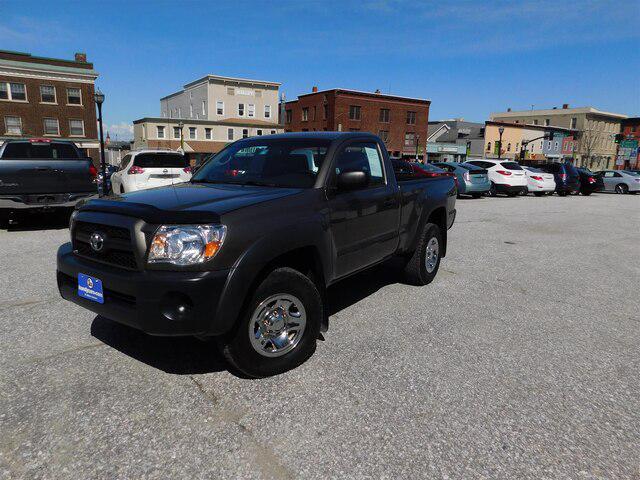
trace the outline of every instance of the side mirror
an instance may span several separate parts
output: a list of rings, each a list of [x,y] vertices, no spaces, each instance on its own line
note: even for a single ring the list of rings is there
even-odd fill
[[[348,172],[344,172],[339,174],[337,180],[337,185],[339,190],[353,190],[366,187],[368,183],[368,178],[366,173],[362,171],[352,171]]]

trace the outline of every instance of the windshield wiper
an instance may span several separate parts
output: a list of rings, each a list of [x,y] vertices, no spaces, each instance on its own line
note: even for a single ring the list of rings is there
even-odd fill
[[[253,180],[241,181],[218,180],[202,179],[192,179],[191,183],[223,184],[240,185],[256,186],[279,187],[283,186],[274,183],[266,182],[262,182]]]

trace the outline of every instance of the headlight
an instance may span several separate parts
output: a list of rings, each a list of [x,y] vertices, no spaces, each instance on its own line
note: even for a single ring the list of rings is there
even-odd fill
[[[225,225],[182,225],[178,226],[164,225],[158,228],[154,236],[149,249],[148,263],[165,263],[184,266],[202,263],[213,258],[220,249],[224,241],[226,230]]]

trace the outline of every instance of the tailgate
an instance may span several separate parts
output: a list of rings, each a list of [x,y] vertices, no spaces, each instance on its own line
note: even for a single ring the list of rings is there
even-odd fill
[[[66,160],[36,159],[12,160],[3,158],[0,162],[0,195],[52,193],[72,193],[93,192],[97,190],[89,170],[90,160],[86,159]]]

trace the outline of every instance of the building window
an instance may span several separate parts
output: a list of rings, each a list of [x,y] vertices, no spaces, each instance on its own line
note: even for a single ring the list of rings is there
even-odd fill
[[[270,118],[271,116],[271,105],[265,105],[264,108],[264,117],[266,118]]]
[[[288,125],[289,124],[292,122],[292,111],[291,109],[287,109],[285,112],[285,121]]]
[[[80,88],[67,88],[67,104],[72,105],[82,105],[81,92]]]
[[[380,109],[379,121],[385,123],[389,123],[390,121],[390,110],[388,109]]]
[[[224,115],[224,102],[222,101],[217,101],[216,104],[216,111],[217,115]]]
[[[163,126],[157,126],[157,138],[160,139],[164,139],[165,137],[165,127]]]
[[[244,116],[245,110],[245,106],[243,103],[239,103],[238,106],[238,116]]]
[[[259,129],[256,131],[256,135],[258,136],[262,136],[262,134],[263,134],[261,129]]]
[[[197,131],[196,127],[189,127],[189,138],[192,140],[196,140],[197,138]]]
[[[204,99],[202,102],[202,115],[206,117],[207,116],[206,107],[206,102]]]
[[[55,135],[55,136],[59,135],[59,124],[58,119],[54,118],[45,118],[43,119],[44,127],[44,134],[47,135]]]
[[[576,129],[577,127],[577,119],[576,117],[572,117],[571,119],[570,128],[572,129]]]
[[[190,104],[189,108],[190,118],[193,118],[193,104]]]
[[[326,121],[328,114],[328,106],[325,102],[325,104],[323,104],[323,119],[325,119]]]
[[[248,104],[248,117],[254,117],[255,115],[255,105],[253,104]]]
[[[507,146],[507,152],[510,152],[511,150],[511,143],[508,143]]]
[[[21,117],[13,116],[6,116],[5,119],[5,131],[7,135],[22,135],[22,130]]]
[[[308,117],[309,111],[308,107],[304,107],[306,108],[302,108],[302,121],[308,121]]]
[[[486,151],[489,152],[491,151],[491,142],[488,142],[487,145]]]
[[[415,125],[416,123],[416,112],[412,111],[407,111],[407,124],[411,125]]]
[[[41,103],[47,103],[56,104],[56,91],[54,86],[48,85],[40,85]]]
[[[534,119],[533,122],[534,125],[538,125],[539,123],[538,119]]]
[[[233,128],[229,128],[228,131],[228,140],[233,140],[234,138],[234,132]]]
[[[0,99],[3,99],[17,101],[27,101],[26,92],[26,88],[24,84],[18,83],[12,83],[2,82],[0,85]]]
[[[554,142],[554,149],[557,151],[558,150],[559,142],[555,141],[557,142]]]
[[[548,118],[544,120],[545,127],[546,126],[550,126],[550,118],[549,120]]]
[[[78,136],[82,137],[85,135],[84,130],[84,121],[80,119],[70,119],[69,122],[69,128],[70,136]]]
[[[361,107],[356,105],[351,105],[349,108],[349,119],[354,120],[360,120],[361,118]]]
[[[249,130],[247,129],[243,129],[242,132],[242,138],[248,138],[249,136]]]
[[[382,140],[384,143],[388,143],[389,131],[385,130],[380,130],[378,133],[378,135]]]
[[[404,144],[406,146],[415,146],[415,133],[411,132],[409,133],[405,133],[405,137]]]
[[[173,127],[173,138],[176,139],[180,139],[180,127]]]
[[[205,128],[205,139],[210,140],[211,140],[212,137],[211,136],[212,129],[210,128]]]
[[[276,130],[271,130],[271,132],[269,132],[273,135],[276,134]]]

